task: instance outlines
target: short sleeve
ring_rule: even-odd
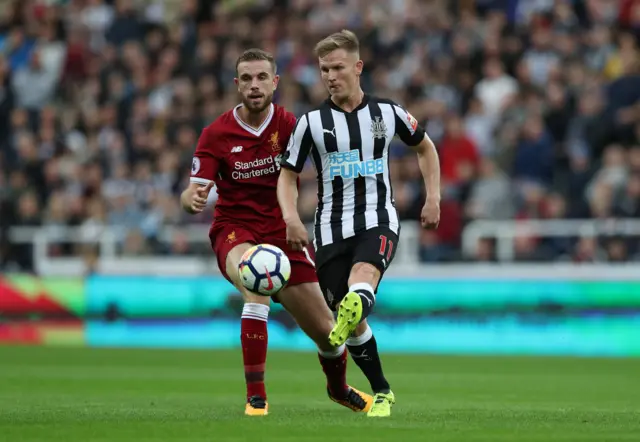
[[[211,127],[207,127],[202,132],[199,139],[192,162],[190,182],[201,184],[207,184],[215,179],[219,170],[220,161],[215,154],[215,150],[217,142],[217,138]]]
[[[307,116],[306,114],[298,120],[294,129],[289,139],[289,141],[280,166],[291,170],[299,174],[303,169],[307,158],[313,145],[313,139],[309,125]]]
[[[416,146],[425,138],[425,131],[414,117],[403,107],[395,103],[391,103],[395,114],[396,124],[396,133],[405,144],[409,146]]]
[[[294,130],[297,122],[297,120],[294,114],[290,112],[286,112],[284,120],[284,125],[285,133],[287,137],[290,137]]]

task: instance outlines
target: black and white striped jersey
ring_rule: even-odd
[[[299,118],[280,165],[299,173],[310,155],[317,172],[318,188],[318,205],[315,221],[315,247],[331,244],[377,226],[388,227],[398,235],[399,229],[399,219],[395,208],[389,170],[389,145],[396,134],[408,146],[415,146],[423,140],[426,132],[406,109],[390,100],[365,95],[361,104],[351,112],[345,112],[328,98],[322,105]]]

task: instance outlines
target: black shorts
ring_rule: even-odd
[[[334,310],[348,292],[348,279],[353,265],[360,262],[368,263],[377,267],[381,273],[381,278],[385,271],[391,263],[396,253],[399,238],[397,234],[387,227],[375,227],[351,237],[338,242],[319,247],[316,251],[316,269],[320,286],[329,307]],[[377,292],[377,287],[373,288]]]

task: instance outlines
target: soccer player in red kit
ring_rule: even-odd
[[[285,289],[277,295],[277,299],[295,319],[301,328],[318,346],[320,362],[327,379],[327,392],[332,400],[355,411],[369,411],[373,399],[346,384],[346,346],[335,347],[329,344],[328,337],[334,325],[334,318],[324,299],[318,283],[314,264],[306,249],[295,251],[286,243],[286,228],[277,199],[276,189],[280,170],[280,158],[296,123],[296,117],[271,101],[279,80],[273,56],[256,48],[244,52],[237,61],[236,68],[238,76],[235,81],[243,103],[223,114],[202,131],[193,159],[190,184],[181,196],[182,207],[189,213],[200,213],[205,207],[208,195],[215,183],[218,195],[210,238],[222,274],[243,294],[244,302],[241,323],[241,337],[247,393],[245,414],[255,416],[267,415],[268,409],[264,378],[268,339],[267,322],[271,298],[254,294],[243,287],[238,275],[238,266],[245,251],[255,244],[268,243],[284,250],[291,263],[291,278]]]

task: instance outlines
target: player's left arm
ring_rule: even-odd
[[[433,142],[425,132],[424,138],[419,144],[409,147],[416,153],[418,158],[418,162],[424,182],[426,190],[427,200],[432,200],[438,203],[440,202],[440,169],[439,158],[435,144]]]
[[[439,157],[435,145],[425,132],[423,140],[417,145],[411,147],[417,154],[419,167],[422,174],[426,189],[426,201],[421,214],[421,223],[424,228],[434,229],[438,226],[440,219],[440,201],[441,197],[440,184],[440,172]]]
[[[423,227],[431,229],[437,228],[440,218],[440,201],[441,197],[440,182],[440,166],[438,153],[435,145],[426,132],[412,115],[402,107],[394,104],[393,106],[396,114],[396,132],[403,142],[409,146],[417,154],[419,167],[423,178],[426,190],[426,201],[421,214],[421,223]]]

